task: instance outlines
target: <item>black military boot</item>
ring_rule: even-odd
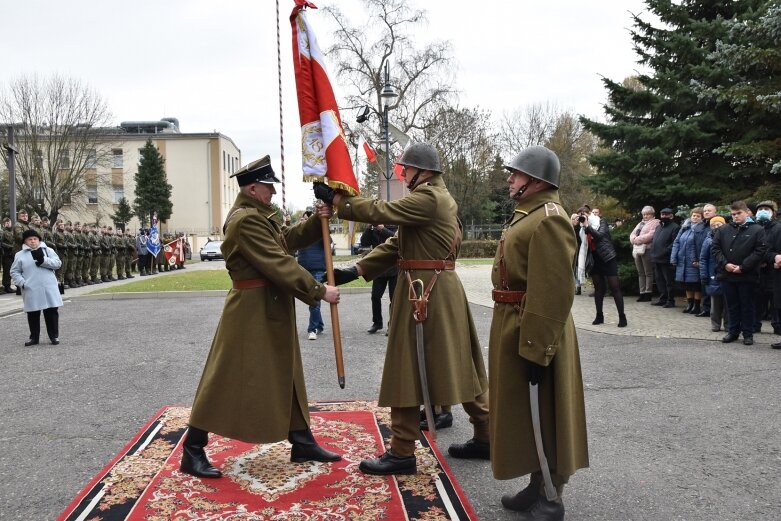
[[[453,457],[461,459],[481,459],[490,460],[490,444],[487,442],[480,441],[473,438],[462,444],[451,444],[447,452]]]
[[[222,473],[210,463],[204,449],[208,442],[208,433],[203,430],[190,426],[187,431],[183,445],[183,452],[180,467],[180,471],[195,476],[205,478],[218,478],[222,476]]]
[[[539,473],[531,473],[530,484],[515,495],[507,494],[501,497],[501,502],[504,508],[515,511],[526,511],[534,504],[539,496],[542,482],[542,475]]]
[[[377,458],[369,458],[362,460],[359,466],[359,470],[365,474],[378,475],[412,475],[417,473],[416,459],[414,455],[406,457],[398,456],[390,449]]]
[[[303,430],[293,431],[289,431],[288,440],[292,445],[291,452],[291,462],[299,463],[308,461],[329,462],[334,462],[342,459],[340,455],[326,450],[319,446],[313,436],[311,430],[308,428]]]
[[[560,499],[557,501],[549,501],[544,497],[538,495],[537,499],[527,510],[520,512],[516,519],[527,521],[562,521],[564,518],[565,510],[563,504]]]
[[[436,431],[442,429],[451,427],[453,423],[453,417],[451,412],[444,412],[440,414],[433,413]],[[421,411],[420,430],[428,430],[428,425],[427,421],[425,417],[425,411]]]

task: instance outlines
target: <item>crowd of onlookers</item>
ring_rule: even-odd
[[[628,235],[638,276],[639,296],[637,300],[666,308],[676,308],[676,290],[685,294],[682,312],[710,319],[712,331],[727,331],[721,342],[734,342],[742,333],[744,345],[753,345],[753,334],[762,330],[762,320],[769,320],[775,334],[781,335],[779,312],[781,305],[781,225],[776,220],[778,208],[776,202],[767,200],[752,206],[738,200],[730,206],[730,216],[719,216],[716,206],[709,204],[691,209],[688,216],[679,225],[671,208],[662,208],[657,219],[654,207],[646,206],[641,211],[642,219]],[[611,290],[619,316],[619,328],[627,325],[622,296],[618,280],[615,249],[607,223],[600,216],[598,210],[584,206],[571,216],[578,237],[579,247],[575,271],[578,294],[589,273],[594,281],[596,313],[595,325],[604,322],[602,302],[607,286]],[[659,294],[658,300],[652,299],[655,284]],[[775,349],[781,349],[781,341],[771,345]]]

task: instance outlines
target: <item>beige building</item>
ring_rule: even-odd
[[[165,160],[165,169],[168,183],[172,186],[173,215],[161,226],[163,231],[183,232],[189,236],[212,237],[220,234],[223,222],[238,193],[238,187],[229,176],[241,168],[241,151],[230,138],[219,133],[180,133],[178,119],[166,118],[158,121],[123,122],[115,132],[110,131],[105,134],[105,142],[111,153],[106,161],[96,161],[86,174],[86,190],[74,196],[85,199],[63,207],[60,214],[71,221],[111,223],[110,215],[116,212],[119,200],[124,196],[131,205],[135,197],[135,176],[140,158],[140,151],[150,138]],[[127,226],[135,232],[141,225],[136,217]]]

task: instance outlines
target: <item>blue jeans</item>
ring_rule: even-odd
[[[755,311],[755,294],[756,282],[752,280],[744,282],[722,281],[721,283],[724,293],[728,310],[729,334],[736,335],[741,331],[744,338],[752,337],[754,332]]]
[[[315,305],[309,306],[309,323],[307,332],[315,332],[319,333],[323,331],[324,327],[320,309],[321,301],[318,300]],[[310,271],[313,277],[318,281],[322,279],[324,272],[322,271]]]

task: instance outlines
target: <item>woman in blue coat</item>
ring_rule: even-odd
[[[62,263],[56,252],[48,247],[41,239],[39,233],[33,229],[28,229],[22,234],[23,242],[22,249],[16,253],[10,272],[16,286],[21,289],[24,306],[24,310],[27,314],[30,333],[30,339],[24,346],[38,345],[40,333],[40,315],[43,310],[47,331],[53,345],[59,344],[58,317],[58,309],[63,303],[59,291],[58,283],[54,272],[61,267]]]
[[[716,261],[712,254],[711,250],[713,235],[717,229],[726,223],[725,219],[720,216],[715,216],[710,219],[710,230],[707,234],[701,249],[699,267],[702,284],[707,295],[711,296],[711,310],[710,315],[713,333],[721,330],[723,322],[724,331],[728,331],[727,316],[727,310],[723,293],[720,283],[716,278]]]
[[[700,282],[699,263],[701,248],[709,229],[703,222],[703,212],[701,208],[695,208],[691,210],[690,218],[682,227],[673,244],[670,262],[676,269],[675,280],[681,283],[685,289],[688,305],[683,311],[683,313],[697,314],[701,312],[702,287]]]

